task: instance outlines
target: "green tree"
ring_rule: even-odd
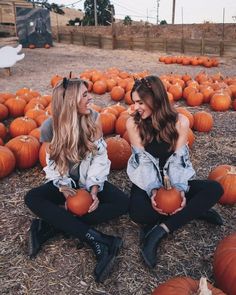
[[[110,2],[110,0],[97,0],[97,17],[98,25],[102,25],[106,26],[111,25],[111,24],[114,20],[113,14],[114,16],[115,12],[114,7]],[[94,7],[94,0],[85,0],[84,5],[84,9],[85,15],[83,19],[83,25],[95,26]]]
[[[132,21],[131,17],[127,15],[127,17],[126,15],[123,21],[123,24],[126,25],[132,25]]]
[[[162,20],[160,23],[160,25],[167,25],[167,21],[166,20]]]
[[[29,2],[33,4],[33,7],[38,6],[40,6],[54,12],[60,14],[64,14],[65,12],[60,8],[63,6],[60,6],[54,3],[50,4],[49,5],[48,0],[27,0],[27,2]]]

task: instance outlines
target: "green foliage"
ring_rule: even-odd
[[[49,5],[48,0],[28,0],[26,1],[32,3],[34,7],[36,6],[40,6],[54,12],[60,14],[64,14],[65,12],[60,8],[63,6],[60,6],[54,3],[50,4]]]
[[[123,24],[126,25],[132,25],[132,21],[131,17],[127,15],[127,17],[126,15],[123,21]]]
[[[97,0],[97,17],[98,25],[102,25],[107,26],[111,24],[114,20],[113,16],[115,13],[114,7],[111,3],[110,5],[110,0]],[[84,5],[85,17],[84,15],[83,21],[83,25],[93,26],[95,25],[94,10],[94,0],[85,0]]]
[[[162,20],[160,23],[160,25],[167,25],[168,24],[166,20]]]

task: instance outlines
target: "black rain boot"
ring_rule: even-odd
[[[43,220],[41,219],[34,219],[32,222],[29,232],[29,255],[31,259],[35,257],[38,253],[42,246],[48,239],[52,238],[55,234],[59,232],[52,226]]]
[[[144,239],[143,245],[141,251],[142,256],[149,268],[154,268],[156,264],[156,259],[157,261],[156,255],[157,247],[161,240],[161,239],[167,235],[167,233],[164,229],[164,228],[158,225],[155,225],[146,235]]]
[[[220,215],[213,209],[209,209],[208,211],[199,217],[198,218],[198,219],[207,221],[208,222],[213,224],[220,225],[220,226],[223,225],[223,221]]]
[[[122,245],[122,241],[121,238],[103,234],[98,231],[93,229],[89,229],[85,236],[85,242],[91,247],[94,252],[96,256],[97,262],[97,264],[94,270],[94,273],[96,282],[102,282],[106,279],[109,274],[111,269],[114,264],[115,259]]]
[[[144,242],[145,238],[145,237],[147,234],[154,226],[152,223],[152,225],[150,224],[146,224],[148,225],[143,225],[140,227],[139,240],[140,245],[141,247]]]

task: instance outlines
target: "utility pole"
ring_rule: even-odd
[[[97,2],[98,1],[94,0],[94,12],[95,26],[99,25],[98,24],[97,17]]]
[[[158,26],[159,22],[159,6],[160,0],[157,0],[157,21],[156,23]]]
[[[172,24],[174,24],[175,20],[175,0],[173,0],[172,13]]]

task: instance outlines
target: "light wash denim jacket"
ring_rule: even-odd
[[[87,189],[89,191],[93,185],[98,185],[99,191],[103,190],[104,183],[107,179],[107,177],[110,171],[110,165],[111,163],[107,155],[107,145],[102,136],[99,140],[93,141],[97,148],[96,154],[89,153],[86,158],[79,163],[71,163],[69,166],[68,172],[64,175],[62,177],[56,168],[55,162],[49,159],[49,154],[46,154],[46,160],[47,166],[43,169],[46,174],[46,182],[53,181],[53,184],[57,187],[64,185],[71,187],[79,185],[79,187]],[[40,129],[41,131],[40,142],[51,142],[53,135],[52,118],[48,118],[42,125]],[[92,115],[95,121],[99,114],[92,110]]]
[[[95,155],[89,153],[86,158],[81,161],[79,165],[77,164],[72,165],[71,169],[63,176],[57,171],[56,166],[54,161],[49,159],[49,154],[46,154],[46,158],[47,166],[43,169],[46,174],[46,182],[53,181],[53,184],[57,187],[64,185],[71,187],[76,186],[76,181],[71,177],[70,173],[75,170],[79,168],[79,178],[78,183],[79,187],[84,188],[89,191],[93,185],[98,185],[99,188],[98,191],[102,191],[103,189],[104,183],[107,179],[110,169],[110,165],[111,163],[107,155],[106,143],[102,137],[94,142],[97,147],[97,151]]]
[[[157,189],[163,186],[162,179],[159,166],[159,159],[154,157],[149,153],[143,149],[135,147],[132,147],[132,154],[128,162],[127,169],[127,173],[132,183],[136,185],[140,188],[146,191],[150,197],[153,189]],[[188,191],[188,182],[195,174],[195,172],[190,161],[188,145],[184,145],[174,152],[168,159],[163,169],[164,176],[169,176],[170,181],[172,186],[176,188],[181,191]]]

